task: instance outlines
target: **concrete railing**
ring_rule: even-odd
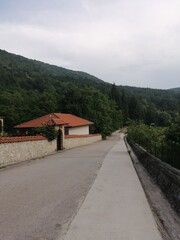
[[[171,205],[180,217],[180,170],[176,169],[172,167],[168,164],[162,161],[154,156],[150,154],[144,149],[138,145],[134,143],[131,147],[133,151],[136,155],[141,164],[142,164],[154,181],[159,186]]]

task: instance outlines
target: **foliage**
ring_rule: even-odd
[[[95,134],[96,133],[100,132],[103,136],[104,137],[109,135],[115,130],[119,128],[122,124],[122,113],[118,110],[116,105],[114,101],[111,100],[106,96],[99,91],[93,88],[87,88],[81,89],[77,87],[73,86],[71,88],[67,89],[67,90],[64,94],[63,100],[62,98],[61,101],[63,112],[67,112],[70,113],[86,118],[95,123],[94,129],[92,130]],[[68,97],[71,96],[71,98]]]
[[[57,137],[57,133],[54,128],[53,126],[48,125],[43,127],[37,128],[35,129],[35,133],[37,134],[41,134],[45,135],[48,140],[48,141],[52,141]]]
[[[27,121],[51,112],[61,112],[72,113],[95,122],[95,128],[90,131],[95,132],[100,132],[105,136],[109,134],[123,124],[126,125],[130,119],[138,121],[140,120],[146,124],[154,123],[158,126],[169,126],[174,122],[179,108],[180,100],[180,93],[177,91],[171,91],[150,89],[121,86],[117,86],[114,84],[106,83],[99,79],[89,74],[65,69],[15,55],[0,50],[0,115],[5,116],[5,131],[9,133],[13,133],[13,126],[20,123]]]
[[[138,144],[144,148],[149,152],[164,161],[170,164],[175,167],[180,169],[180,163],[179,159],[180,153],[180,122],[179,117],[175,124],[167,128],[163,127],[151,127],[142,123],[136,122],[132,122],[129,128],[128,129],[128,139],[131,144],[137,143]]]
[[[177,118],[176,122],[169,127],[166,133],[167,151],[166,158],[167,156],[167,161],[170,162],[168,161],[172,162],[173,165],[179,167],[180,169],[180,114]]]

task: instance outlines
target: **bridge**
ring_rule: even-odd
[[[35,240],[40,239],[47,240],[51,239],[56,240],[97,240],[101,239],[106,240],[153,240],[168,239],[169,235],[165,233],[149,201],[148,195],[145,193],[129,154],[132,150],[126,147],[123,133],[116,132],[105,141],[101,141],[94,144],[57,153],[43,158],[14,165],[0,170],[0,191],[1,195],[0,200],[1,211],[0,218],[0,240]]]

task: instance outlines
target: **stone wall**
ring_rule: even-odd
[[[1,167],[28,160],[42,157],[57,151],[57,140],[51,141],[53,142],[48,142],[46,138],[42,136],[26,136],[24,137],[0,137],[0,167]],[[95,134],[93,135],[69,135],[65,136],[64,143],[64,147],[65,149],[69,149],[81,146],[90,144],[101,140],[102,139],[101,135]]]
[[[102,136],[98,134],[93,134],[95,135],[91,134],[93,135],[67,135],[65,136],[64,147],[65,149],[69,149],[81,146],[86,145],[97,142],[101,140],[102,140]]]
[[[6,138],[1,138],[0,141],[0,167],[5,166],[16,163],[36,158],[39,158],[54,152],[56,151],[57,145],[56,140],[49,142],[43,137],[36,136],[32,137],[26,137]]]

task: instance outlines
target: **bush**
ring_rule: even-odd
[[[136,122],[131,123],[131,124],[128,128],[128,140],[130,144],[134,144],[136,143],[141,146],[145,149],[150,153],[154,155],[160,159],[168,163],[177,168],[180,168],[179,155],[180,157],[180,124],[178,123],[175,124],[168,128],[155,127],[151,127],[142,123]]]
[[[45,135],[45,137],[49,140],[47,141],[52,141],[57,137],[57,133],[53,126],[48,125],[43,127],[37,128],[36,127],[35,131],[37,134],[41,134]]]

